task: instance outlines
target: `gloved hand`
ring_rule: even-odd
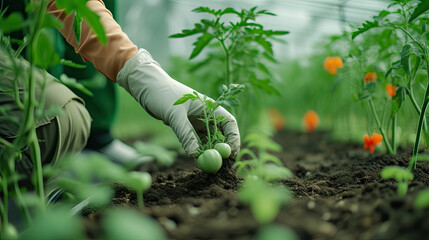
[[[146,50],[140,49],[138,53],[132,58],[127,61],[117,76],[117,80],[118,84],[128,91],[141,105],[147,112],[156,118],[161,120],[172,128],[181,143],[187,154],[194,155],[199,147],[196,133],[200,133],[205,132],[205,126],[198,118],[203,116],[203,107],[200,101],[189,101],[180,105],[172,105],[185,94],[192,94],[195,90],[171,78],[152,57]],[[220,129],[223,133],[232,149],[232,157],[236,156],[240,147],[240,137],[238,127],[235,118],[227,111],[219,106],[215,112],[216,116],[223,116],[228,120],[220,122]]]

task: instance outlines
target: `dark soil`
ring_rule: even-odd
[[[302,239],[429,239],[429,209],[417,210],[414,206],[414,201],[418,192],[429,187],[429,162],[418,162],[407,196],[398,196],[396,192],[397,184],[392,180],[384,180],[380,178],[380,172],[383,167],[391,165],[407,166],[412,151],[402,150],[395,156],[377,153],[371,154],[362,148],[362,144],[330,142],[328,133],[317,133],[307,134],[290,131],[282,131],[275,136],[275,140],[282,145],[283,151],[277,155],[293,173],[293,177],[282,182],[294,192],[295,196],[289,203],[284,206],[274,222],[278,224],[289,226]],[[199,170],[192,159],[180,158],[172,168],[152,172],[153,186],[144,194],[145,206],[141,211],[159,221],[171,239],[243,239],[256,235],[259,225],[253,218],[249,208],[238,201],[236,193],[240,181],[231,170],[224,166],[216,176],[206,174]],[[112,204],[134,207],[136,203],[135,193],[123,186],[117,186]],[[92,219],[97,219],[98,213],[93,213],[88,216],[89,226],[88,231],[91,236],[97,236],[97,228]]]

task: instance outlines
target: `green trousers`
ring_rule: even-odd
[[[65,86],[57,81],[54,77],[42,69],[34,68],[32,72],[36,85],[36,99],[40,99],[43,95],[45,100],[41,117],[37,115],[35,124],[37,137],[40,145],[42,160],[44,164],[50,163],[55,165],[58,159],[67,153],[80,152],[84,147],[89,136],[89,131],[91,122],[91,118],[84,105],[84,101]],[[21,99],[23,98],[23,86],[25,79],[28,79],[28,74],[30,70],[28,61],[22,58],[14,58],[15,66],[11,63],[10,57],[0,48],[0,107],[7,109],[7,113],[0,112],[0,137],[11,142],[15,139],[24,118],[24,112],[20,109],[16,103],[12,89],[14,83],[18,83],[18,92]],[[17,167],[19,172],[25,173],[31,176],[33,165],[30,157],[29,150],[23,152],[22,157],[22,161],[18,162]],[[2,155],[4,146],[0,144],[0,160],[3,161]],[[41,83],[46,81],[46,87],[44,92],[41,91]]]

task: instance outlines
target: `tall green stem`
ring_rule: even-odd
[[[219,40],[221,44],[225,54],[225,58],[226,76],[226,80],[228,87],[231,83],[232,85],[232,69],[231,71],[232,65],[232,60],[230,52],[226,46],[224,40],[220,39],[222,40]]]
[[[392,116],[392,131],[391,142],[393,153],[394,154],[396,154],[396,135],[397,119],[397,114],[394,114],[393,118]]]
[[[8,183],[7,174],[4,175],[2,179],[2,189],[3,193],[2,208],[1,217],[2,222],[1,222],[3,227],[6,227],[8,224],[8,202],[9,198],[8,191]]]
[[[206,126],[208,141],[209,146],[210,150],[212,148],[211,133],[210,134],[209,120],[207,112],[206,106],[204,102],[204,100],[200,99],[202,103],[203,107],[204,119]]]
[[[137,196],[138,204],[139,207],[143,207],[144,205],[143,196],[143,192],[136,192]]]
[[[411,160],[409,164],[409,169],[412,170],[416,168],[417,157],[420,143],[420,138],[425,117],[425,115],[429,101],[429,64],[426,60],[427,73],[428,77],[428,85],[427,85],[424,97],[423,104],[421,108],[420,116],[419,117],[419,121],[417,129],[416,137],[414,145],[413,152]]]
[[[393,149],[392,151],[392,145],[391,147],[390,143],[387,138],[387,134],[385,133],[384,128],[383,128],[376,112],[374,104],[371,98],[369,101],[369,103],[370,107],[375,119],[380,132],[381,132],[382,138],[383,136],[383,141],[389,153],[393,155],[394,153]]]

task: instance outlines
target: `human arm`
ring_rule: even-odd
[[[76,41],[73,29],[73,16],[68,16],[55,6],[55,1],[51,1],[48,6],[48,11],[64,23],[64,28],[60,31],[66,39],[85,60],[93,63],[97,69],[113,81],[117,81],[119,85],[123,87],[153,116],[161,120],[172,128],[188,154],[192,155],[198,150],[198,142],[195,133],[200,131],[201,125],[197,119],[203,115],[203,108],[201,104],[195,101],[177,106],[173,105],[175,101],[185,94],[192,94],[194,90],[171,78],[152,57],[146,50],[142,49],[138,51],[136,47],[122,31],[102,2],[98,0],[89,0],[87,6],[100,16],[100,20],[104,27],[108,40],[107,45],[102,45],[86,23],[82,25],[80,44]],[[239,151],[240,139],[236,119],[221,106],[215,113],[219,116],[223,116],[228,120],[221,122],[220,127],[233,151],[233,155]]]

